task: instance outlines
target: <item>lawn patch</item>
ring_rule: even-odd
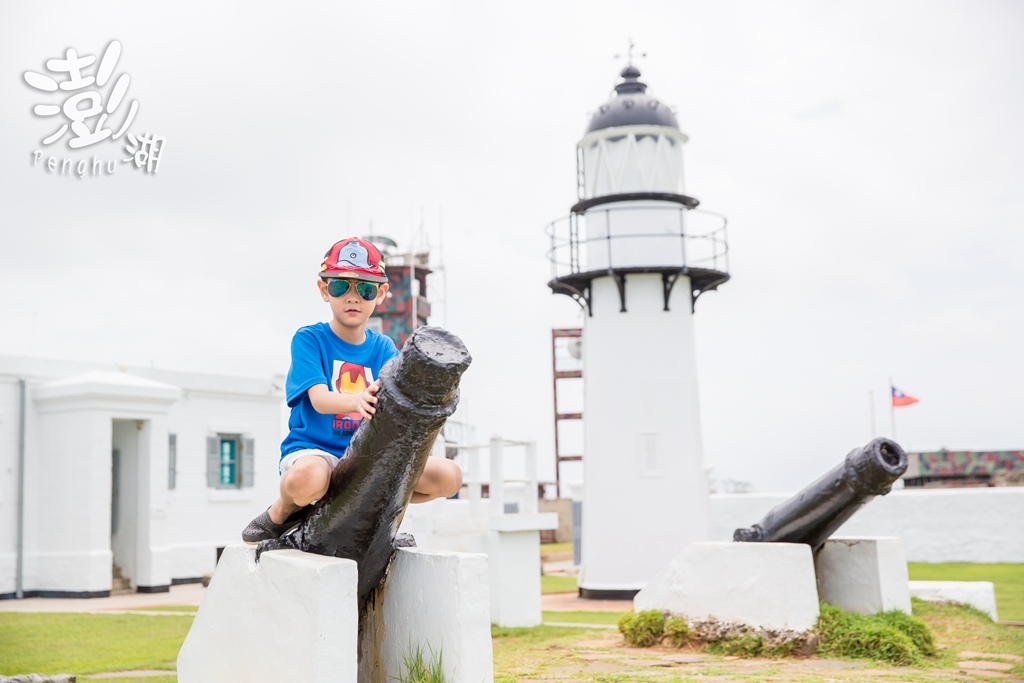
[[[178,651],[192,623],[191,617],[169,618],[132,614],[107,615],[68,613],[3,613],[0,618],[0,674],[9,675],[28,673],[51,674],[70,673],[78,675],[117,671],[151,669],[174,671]]]

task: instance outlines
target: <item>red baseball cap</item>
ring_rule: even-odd
[[[372,243],[356,237],[350,237],[337,242],[326,252],[319,275],[323,278],[330,278],[347,277],[379,283],[386,283],[385,264],[379,251]]]

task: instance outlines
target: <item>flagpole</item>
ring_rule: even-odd
[[[871,431],[871,437],[872,439],[876,438],[877,434],[876,423],[874,409],[874,401],[873,390],[869,390],[869,412]]]
[[[892,440],[897,441],[895,414],[895,407],[892,398],[893,381],[891,375],[888,379],[889,383],[890,405],[890,416]]]

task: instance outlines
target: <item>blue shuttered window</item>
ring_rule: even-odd
[[[218,434],[207,437],[207,485],[212,488],[224,489],[252,487],[254,478],[254,439],[243,435],[233,434]]]
[[[174,490],[176,487],[177,465],[177,434],[169,434],[168,441],[168,490]]]

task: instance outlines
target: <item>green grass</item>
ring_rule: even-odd
[[[175,613],[190,614],[194,615],[198,609],[198,605],[165,605],[163,606],[158,606],[141,608],[136,611],[172,612]]]
[[[550,553],[564,553],[573,551],[573,546],[572,542],[566,542],[562,543],[549,543],[541,544],[540,550],[542,555]]]
[[[177,654],[192,622],[191,618],[168,618],[140,615],[109,615],[58,613],[0,613],[0,676],[33,673],[54,675],[64,673],[83,675],[103,672],[141,669],[174,670]]]
[[[581,633],[587,633],[583,628],[567,626],[554,626],[544,625],[532,627],[502,627],[491,625],[491,632],[492,638],[499,639],[507,639],[511,642],[519,642],[527,644],[550,644],[575,639],[581,637]]]
[[[425,654],[421,646],[415,646],[403,659],[404,673],[398,676],[398,683],[448,683],[443,673],[443,656],[440,652],[435,656],[431,651],[429,655]]]
[[[1001,621],[1024,621],[1024,564],[1006,564],[944,563],[940,564],[908,563],[910,580],[935,581],[991,581],[995,587],[997,613]]]
[[[619,619],[625,612],[603,611],[571,611],[567,612],[553,611],[543,611],[542,616],[543,622],[595,624],[602,624],[613,625],[617,624]]]
[[[819,655],[857,659],[879,660],[899,666],[920,664],[923,657],[933,655],[935,651],[930,632],[922,621],[900,613],[899,617],[890,613],[883,613],[867,616],[846,611],[823,603],[816,629],[821,639],[817,651]],[[919,642],[927,652],[918,647]]]
[[[56,614],[0,613],[0,675],[72,673],[85,683],[109,681],[88,675],[102,672],[147,669],[169,670],[167,676],[117,678],[118,683],[174,683],[173,663],[192,619],[188,616]],[[608,632],[550,625],[515,629],[492,627],[496,683],[505,683],[539,677],[564,680],[594,664],[587,645],[580,655],[579,642],[608,636],[620,614],[614,612],[548,613],[544,617],[568,622],[575,617],[593,623],[609,622]],[[997,625],[975,609],[913,601],[914,614],[926,622],[942,646],[936,659],[927,661],[920,670],[905,670],[897,680],[918,683],[947,683],[956,667],[957,654],[964,650],[993,654],[1024,654],[1024,629]],[[778,662],[768,661],[738,669],[727,661],[709,662],[701,668],[688,669],[685,677],[664,676],[652,670],[649,675],[636,671],[635,652],[611,648],[601,654],[619,662],[626,672],[593,672],[591,680],[655,681],[662,682],[695,680],[694,676],[721,675],[738,681],[778,681]],[[785,678],[806,683],[829,680],[835,672],[824,671]],[[1014,678],[1024,678],[1024,663],[1009,672]],[[427,674],[433,662],[424,661]]]
[[[963,650],[995,654],[1024,655],[1024,628],[1010,627],[993,622],[988,615],[970,607],[926,602],[912,597],[912,609],[914,616],[924,620],[932,631],[938,643],[956,643],[957,647],[950,650],[939,650],[938,659],[947,666],[956,666],[956,651]],[[1012,672],[1016,678],[1024,678],[1024,663],[1019,663]]]
[[[541,590],[542,594],[555,593],[578,593],[577,579],[573,576],[551,575],[543,575],[541,578]]]
[[[967,607],[926,603],[914,599],[913,610],[935,635],[939,650],[934,658],[924,653],[933,649],[922,627],[902,614],[877,616],[878,624],[869,629],[855,628],[852,632],[838,624],[832,630],[831,655],[819,651],[815,658],[863,659],[865,668],[887,670],[892,666],[882,660],[898,661],[904,664],[916,659],[916,668],[891,668],[891,674],[857,677],[855,670],[845,671],[804,669],[799,667],[802,657],[791,659],[755,638],[739,639],[727,644],[728,655],[761,658],[742,662],[715,660],[683,666],[676,676],[667,665],[646,666],[637,661],[638,652],[621,641],[609,640],[610,630],[602,632],[547,625],[534,628],[512,629],[492,628],[496,683],[511,683],[522,680],[580,680],[667,683],[711,679],[769,683],[780,680],[819,683],[841,680],[899,681],[909,683],[947,683],[957,677],[959,654],[965,650],[993,654],[1024,654],[1024,629],[995,624],[983,614]],[[1009,672],[1011,678],[1024,679],[1024,662]],[[651,658],[663,658],[667,650],[664,646],[650,653]],[[607,648],[593,643],[609,643]],[[985,654],[973,658],[984,661]]]

